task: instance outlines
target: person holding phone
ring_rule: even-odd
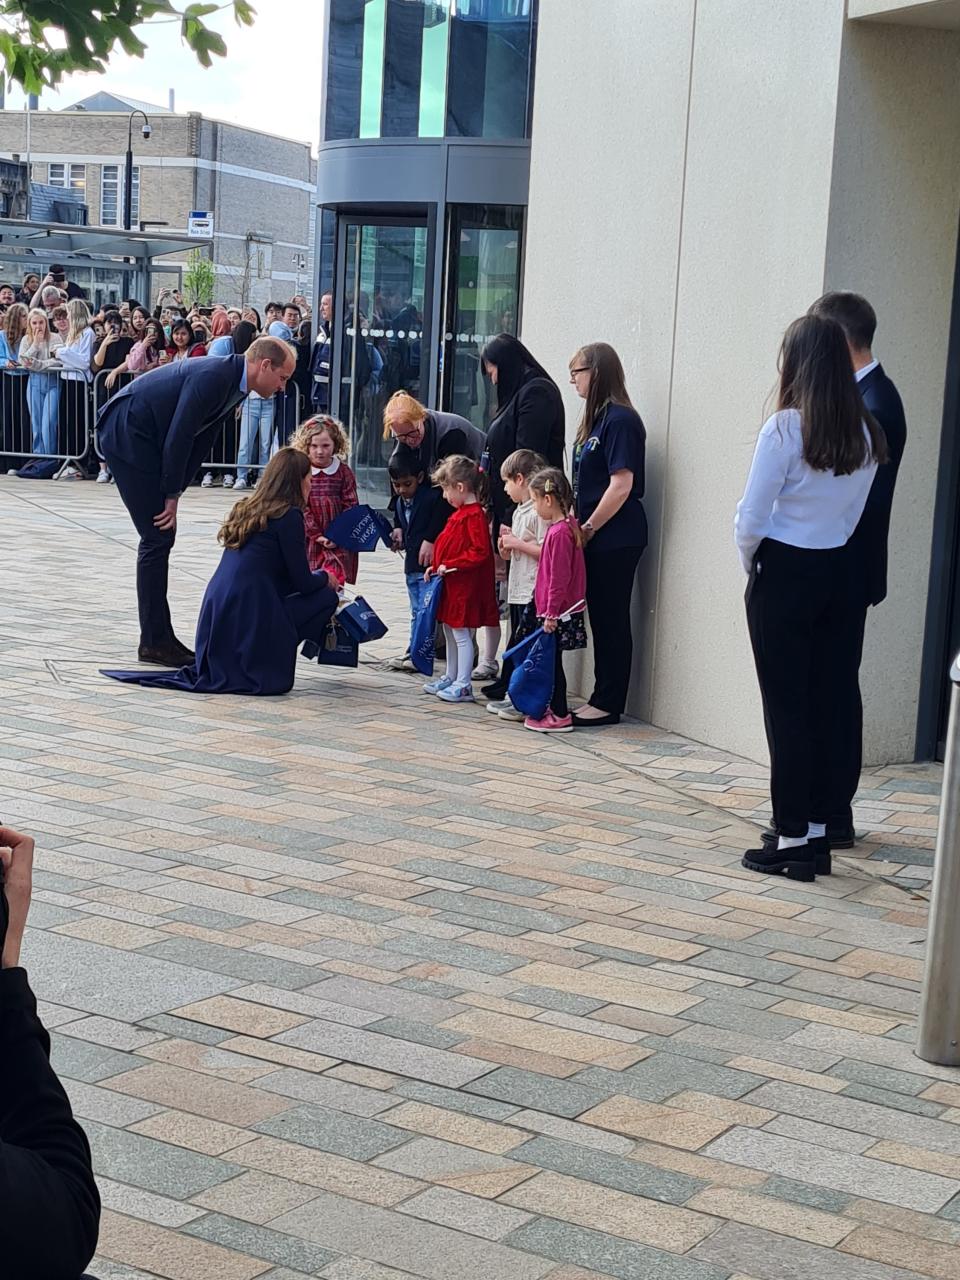
[[[31,897],[34,839],[11,828],[0,826],[0,1137],[0,1243],[3,1275],[11,1277],[82,1279],[81,1274],[94,1255],[98,1239],[101,1207],[87,1138],[73,1116],[70,1102],[50,1062],[50,1038],[38,1017],[36,997],[19,962]]]

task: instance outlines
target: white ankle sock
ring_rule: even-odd
[[[820,838],[826,835],[826,825],[821,823],[815,823],[809,822],[807,836],[808,839]]]
[[[788,837],[781,835],[778,839],[778,851],[786,850],[806,846],[808,837]]]

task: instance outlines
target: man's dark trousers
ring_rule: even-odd
[[[109,463],[120,494],[140,537],[138,548],[136,578],[141,646],[160,650],[174,641],[174,632],[167,598],[169,558],[175,541],[175,530],[160,530],[154,523],[154,517],[163,512],[165,501],[160,475],[141,471],[114,457]]]

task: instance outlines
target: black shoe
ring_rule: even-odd
[[[479,691],[482,696],[491,701],[501,701],[507,696],[508,686],[499,682],[495,682],[481,687]]]
[[[168,642],[164,645],[156,647],[140,645],[138,651],[138,662],[153,664],[167,668],[173,668],[178,669],[191,663],[194,659],[193,652],[174,642]]]
[[[580,717],[576,712],[572,712],[572,718],[573,724],[578,727],[585,728],[595,728],[619,724],[621,718],[618,713],[608,713],[601,717]]]
[[[172,641],[173,649],[181,655],[181,660],[184,665],[192,663],[195,659],[195,652],[176,638],[175,636]]]
[[[827,824],[826,837],[832,849],[850,849],[855,846],[856,834],[852,824],[846,824],[833,826]]]
[[[785,874],[788,878],[800,881],[811,882],[815,880],[816,868],[816,851],[810,842],[804,845],[782,850],[765,847],[758,850],[749,850],[745,852],[741,864],[744,868],[764,874]]]
[[[808,848],[813,850],[815,862],[815,872],[817,876],[832,874],[831,842],[828,836],[808,838]]]
[[[316,643],[310,640],[305,640],[301,648],[300,655],[310,660],[317,660],[320,653],[320,646]]]

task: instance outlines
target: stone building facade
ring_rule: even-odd
[[[186,232],[190,211],[205,211],[213,219],[214,233],[210,254],[217,277],[215,297],[229,304],[249,303],[261,309],[270,298],[282,299],[310,289],[310,243],[316,183],[316,164],[307,145],[193,113],[180,113],[133,102],[131,107],[145,106],[152,130],[150,138],[142,137],[140,116],[133,120],[133,229],[140,223],[166,223],[171,231]],[[84,189],[90,226],[123,226],[124,166],[130,111],[97,111],[82,103],[68,110],[31,112],[29,149],[33,181]],[[27,157],[27,119],[23,110],[0,110],[0,157]],[[176,282],[176,275],[154,277],[155,287]]]

